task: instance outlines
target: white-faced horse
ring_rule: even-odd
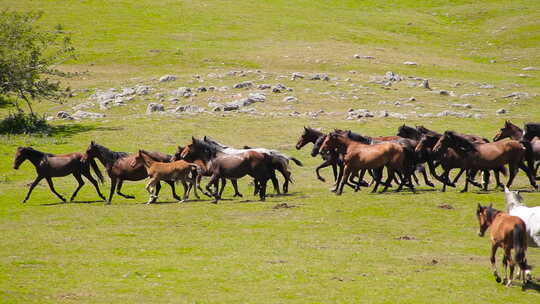
[[[526,225],[527,232],[528,238],[528,247],[540,247],[540,206],[534,207],[528,207],[524,205],[522,196],[520,195],[518,191],[511,191],[505,187],[506,208],[509,214],[521,218]]]

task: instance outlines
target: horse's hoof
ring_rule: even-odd
[[[111,205],[111,201],[105,201],[104,204],[107,205]]]
[[[184,203],[185,201],[185,199],[181,199],[183,200],[178,200],[177,203]]]
[[[326,179],[322,178],[319,177],[318,179],[323,182],[325,182],[325,180]]]
[[[218,204],[218,200],[213,200],[215,201],[211,201],[212,204]]]
[[[498,276],[496,276],[496,281],[497,283],[501,283],[501,278]]]

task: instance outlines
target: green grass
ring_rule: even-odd
[[[519,125],[539,119],[540,71],[521,71],[526,66],[540,67],[540,4],[534,1],[212,1],[2,1],[1,6],[17,10],[44,9],[43,27],[61,23],[72,33],[80,57],[60,68],[86,73],[66,81],[74,89],[91,89],[61,104],[42,102],[34,107],[49,116],[86,101],[95,89],[119,88],[144,83],[156,89],[152,94],[134,99],[125,107],[111,108],[104,119],[75,122],[52,121],[52,136],[0,136],[0,302],[5,303],[376,303],[536,303],[540,296],[536,290],[521,291],[520,287],[505,288],[494,282],[489,265],[489,238],[479,239],[474,211],[478,202],[504,208],[503,194],[496,191],[459,194],[455,188],[442,193],[421,186],[419,194],[404,193],[370,194],[367,188],[356,194],[348,189],[339,197],[329,192],[332,183],[317,182],[313,171],[321,160],[309,157],[310,146],[299,152],[293,148],[303,126],[346,128],[370,135],[394,135],[401,124],[422,124],[439,131],[451,129],[492,138],[507,118]],[[126,182],[123,190],[138,197],[132,201],[115,196],[112,206],[104,206],[89,183],[79,192],[78,203],[60,204],[44,182],[37,187],[26,205],[20,204],[35,173],[30,163],[24,163],[18,171],[12,169],[15,147],[26,144],[51,153],[84,151],[92,139],[116,151],[157,150],[171,153],[180,144],[186,144],[192,136],[208,135],[234,146],[248,145],[275,148],[301,159],[306,166],[293,168],[294,183],[289,196],[269,197],[266,203],[257,202],[246,178],[238,184],[246,197],[210,204],[208,200],[176,204],[166,186],[159,199],[166,203],[147,206],[144,182]],[[292,93],[268,94],[266,103],[253,105],[261,115],[230,113],[187,115],[143,115],[147,104],[158,100],[154,93],[164,93],[166,108],[175,108],[167,100],[173,87],[229,86],[244,80],[273,84],[282,83],[295,89]],[[409,78],[386,89],[368,80],[391,70],[404,76],[428,77],[433,88],[454,91],[457,97],[439,95],[408,84]],[[473,110],[457,110],[484,114],[483,119],[417,118],[412,111],[438,113],[453,103],[471,103]],[[345,119],[348,108],[407,113],[407,120],[375,118],[351,121]],[[231,89],[225,92],[207,92],[179,103],[206,106],[211,95],[223,103],[246,95],[249,91]],[[327,82],[279,78],[297,71],[308,74],[322,71],[340,80]],[[66,197],[77,187],[72,177],[55,179],[56,189]],[[266,78],[252,72],[244,77],[209,78],[208,74],[261,69]],[[314,118],[288,116],[292,111],[304,112],[322,110],[326,113]],[[527,252],[530,265],[540,266],[540,250],[532,248]],[[500,98],[514,91],[528,92],[532,98],[515,100]],[[155,79],[164,74],[177,74],[178,81],[159,85]],[[538,205],[538,193],[523,193],[527,205]],[[513,187],[530,189],[522,172]],[[286,104],[281,100],[289,94],[298,97],[299,103]],[[460,95],[479,91],[483,95],[461,100]],[[376,56],[375,60],[352,59],[357,54]],[[296,208],[272,209],[276,204],[286,202]],[[0,118],[12,109],[7,105],[0,105]],[[478,84],[493,83],[496,89],[479,89]],[[509,109],[509,115],[494,115],[497,108]],[[403,66],[402,61],[417,61],[418,67]],[[203,83],[194,82],[193,74],[202,75]],[[108,179],[100,188],[108,194]],[[397,240],[402,236],[412,236],[415,240]],[[437,208],[450,203],[452,210]],[[394,106],[395,101],[414,106]],[[88,110],[102,112],[95,104]],[[522,72],[530,78],[516,77]],[[225,198],[233,195],[227,188]],[[323,173],[330,180],[330,170]],[[417,101],[407,102],[412,95]]]

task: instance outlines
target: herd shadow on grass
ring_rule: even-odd
[[[52,126],[51,129],[50,135],[54,137],[71,137],[78,134],[93,131],[118,131],[123,130],[123,128],[115,127],[108,127],[91,125],[75,124],[67,124],[65,125]]]

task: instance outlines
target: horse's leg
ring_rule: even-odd
[[[270,177],[272,184],[273,184],[274,190],[277,195],[281,195],[279,184],[275,173],[275,170],[271,170]],[[287,182],[287,179],[285,179],[285,182]]]
[[[151,178],[146,187],[147,190],[150,194],[149,200],[148,200],[147,204],[150,204],[155,203],[158,197],[157,194],[158,194],[157,190],[159,182],[160,181],[156,178]]]
[[[128,195],[121,193],[121,189],[123,184],[123,180],[121,179],[119,179],[118,182],[116,193],[121,196],[127,199],[133,199],[136,197],[132,195]]]
[[[333,192],[337,192],[340,187],[343,188],[345,183],[342,182],[343,178],[344,170],[344,166],[342,163],[338,163],[338,178],[336,183],[334,189],[330,190]]]
[[[443,166],[444,170],[444,171],[442,175],[441,174],[441,178],[443,182],[443,186],[441,190],[441,192],[445,192],[446,190],[447,185],[447,181],[449,181],[449,174],[451,169],[449,168],[444,168]]]
[[[25,203],[28,199],[35,186],[41,181],[44,177],[40,175],[38,175],[35,180],[34,180],[30,186],[30,187],[22,203]]]
[[[490,260],[493,273],[496,279],[497,283],[501,283],[501,279],[497,271],[496,262],[496,258],[495,258],[498,247],[496,244],[492,244]]]
[[[198,185],[197,180],[199,176],[197,175],[198,176],[193,176],[190,181],[191,184],[193,188],[194,194],[197,200],[200,200],[200,197],[198,193],[197,192],[197,187]]]
[[[490,180],[490,175],[489,170],[483,170],[483,183],[482,188],[484,191],[488,191],[488,188]]]
[[[173,193],[173,198],[178,201],[183,200],[177,195],[175,187],[175,182],[173,181],[164,181],[171,187],[172,195]],[[157,194],[155,195],[158,195],[160,191],[161,187],[160,183],[159,183],[155,186],[157,186]]]
[[[462,168],[460,168],[460,170],[456,176],[453,181],[450,181],[449,173],[446,177],[446,179],[449,184],[449,186],[455,187],[455,185],[458,181],[461,176],[466,170]]]
[[[385,167],[381,167],[373,170],[373,180],[375,181],[375,185],[371,192],[372,193],[376,193],[378,188],[381,183],[382,176],[382,172],[384,168]]]
[[[468,191],[469,179],[470,178],[466,176],[465,182],[465,187],[459,192],[463,193]],[[466,175],[469,173],[467,171]]]
[[[415,183],[418,185],[419,185],[419,181],[418,177],[417,177],[415,172],[413,172],[412,175],[413,178]]]
[[[508,286],[510,286],[513,279],[514,278],[515,262],[512,258],[511,252],[510,251],[512,250],[508,250],[508,261],[510,269],[510,274],[509,279],[507,285]]]
[[[105,204],[111,204],[112,202],[112,198],[115,192],[115,190],[117,183],[117,178],[112,176],[111,177],[111,184],[110,189],[109,200],[105,202],[107,203]]]
[[[317,178],[320,180],[320,181],[325,182],[325,179],[320,175],[319,170],[321,169],[329,166],[332,165],[333,167],[337,165],[336,163],[331,160],[325,160],[324,162],[315,169]],[[337,183],[337,179],[336,177],[336,181]]]
[[[333,163],[331,164],[334,178],[334,181],[337,182],[338,175],[338,171],[337,164],[335,163]]]
[[[260,201],[265,201],[266,195],[267,179],[263,179],[263,180],[258,181],[260,189],[259,191]]]
[[[385,186],[381,192],[382,193],[386,192],[390,184],[394,178],[395,170],[389,166],[387,166],[387,172],[388,176],[385,182]]]
[[[515,163],[509,163],[509,179],[508,179],[506,187],[510,189],[511,184],[512,184],[515,177],[518,172],[519,168],[517,167]]]
[[[243,197],[243,195],[238,191],[238,187],[237,180],[233,179],[232,178],[231,182],[233,186],[235,192],[233,197]]]
[[[53,182],[51,177],[46,177],[46,180],[48,184],[51,191],[60,199],[64,202],[66,202],[66,199],[59,194],[54,188]]]
[[[507,254],[507,250],[505,248],[505,252],[502,261],[502,263],[504,271],[504,277],[502,283],[504,285],[508,287],[509,286],[508,273],[508,262],[509,258]]]
[[[538,190],[538,186],[536,183],[534,174],[527,168],[523,162],[520,162],[519,164],[519,168],[523,170],[527,175],[529,179],[531,186],[532,186],[537,190]]]
[[[351,172],[350,168],[347,166],[346,165],[340,177],[340,182],[338,191],[336,193],[337,195],[341,195],[343,191],[343,189],[348,180],[350,176]]]
[[[504,185],[500,182],[500,176],[499,171],[495,170],[493,170],[496,182],[496,188],[499,188],[504,189]]]
[[[187,200],[189,196],[189,193],[191,189],[191,184],[189,187],[187,184],[183,179],[181,182],[184,190],[184,193],[183,198],[178,202],[183,202]]]
[[[214,184],[215,187],[217,187],[215,184],[219,179],[218,175],[215,173],[211,176],[210,180],[206,186],[206,190],[214,196],[214,201],[213,199],[212,203],[217,204],[220,197],[218,191],[212,192],[211,188]],[[225,184],[225,182],[222,183]]]
[[[435,185],[430,181],[428,177],[427,172],[424,165],[419,165],[417,166],[419,173],[420,171],[422,175],[425,183],[426,185],[431,187],[435,187]]]
[[[227,181],[227,179],[226,178],[222,178],[216,182],[216,192],[218,188],[219,188],[219,195],[218,193],[219,198],[222,198],[222,195],[224,191]],[[220,189],[219,186],[219,181],[221,181],[221,187]],[[231,181],[232,183],[232,180]]]
[[[88,171],[83,170],[82,173],[82,175],[86,177],[94,186],[97,192],[101,199],[106,200],[105,196],[102,194],[99,188],[98,182],[96,181],[90,173],[88,169]]]
[[[78,183],[78,185],[76,189],[72,195],[70,199],[70,202],[72,202],[76,196],[78,192],[84,185],[85,184],[82,178],[81,177],[80,173],[73,173],[73,175],[77,181]]]

